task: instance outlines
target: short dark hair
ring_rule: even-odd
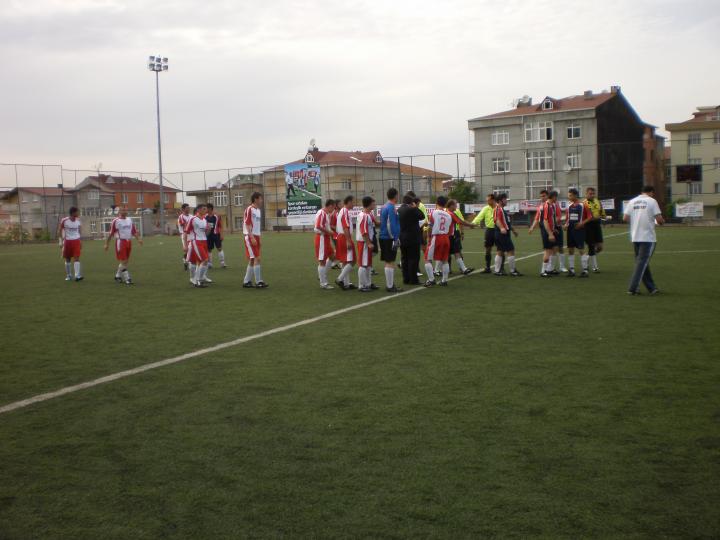
[[[495,201],[496,197],[494,193],[490,193],[486,195],[486,198],[489,198]]]
[[[413,196],[413,202],[418,205],[421,204],[421,199],[415,196],[414,198]]]
[[[406,195],[403,196],[403,203],[408,205],[413,203],[414,201],[414,200],[411,196],[406,194]]]
[[[449,199],[446,205],[447,206],[453,205],[458,205],[458,201],[454,199]]]
[[[74,207],[70,207],[68,212],[70,216],[71,215],[74,213],[78,212],[78,208],[73,206]]]
[[[184,203],[181,205],[181,209],[184,209],[190,206],[189,205],[188,203]]]
[[[369,196],[364,196],[362,200],[363,209],[364,208],[368,208],[374,201],[373,197]]]
[[[208,209],[209,210],[214,209],[214,205],[211,203],[207,203],[206,206]]]
[[[495,200],[499,202],[499,201],[506,200],[508,197],[506,193],[503,192],[496,195],[495,196]]]
[[[441,207],[445,207],[446,206],[448,202],[448,198],[445,196],[442,195],[437,197],[436,204]]]
[[[557,191],[553,190],[548,193],[548,196],[552,198],[555,197],[555,199],[559,195]]]
[[[414,191],[410,190],[406,192],[406,195],[411,196],[409,197],[417,198],[417,196]]]
[[[207,204],[201,203],[202,204],[198,204],[195,208],[194,213],[198,212],[201,208],[203,208],[207,207]]]
[[[253,192],[251,196],[251,203],[253,203],[260,198],[262,198],[262,194],[259,192]]]
[[[591,191],[596,191],[594,187],[593,186],[589,186],[586,188],[586,192]]]
[[[387,190],[387,196],[388,200],[396,199],[398,195],[398,191],[396,188],[392,187]]]
[[[335,206],[335,200],[333,199],[327,199],[325,203],[325,207],[327,208],[328,207]]]
[[[343,204],[348,204],[348,203],[353,201],[354,200],[354,196],[352,195],[347,195],[343,200]]]
[[[576,196],[580,195],[579,194],[578,190],[575,188],[571,188],[567,191],[570,193]]]
[[[547,189],[543,189],[540,191],[540,195],[544,194],[548,195],[549,193]]]
[[[642,189],[642,193],[654,193],[655,191],[655,190],[654,186],[647,184],[648,185],[644,185]]]

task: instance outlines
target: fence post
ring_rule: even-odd
[[[231,170],[227,169],[227,180],[228,198],[227,202],[226,213],[228,224],[228,229],[232,235],[233,230],[232,219],[232,188],[230,180],[230,171]]]
[[[18,206],[19,233],[19,239],[21,246],[23,243],[23,231],[22,216],[21,201],[19,184],[18,177],[17,164],[14,164],[14,170],[16,183]]]
[[[47,198],[45,186],[45,176],[44,165],[41,165],[41,173],[43,192],[43,212],[45,224],[45,230],[46,234],[49,234],[49,230],[47,210]]]

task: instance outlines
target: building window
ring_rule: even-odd
[[[716,144],[720,144],[720,131],[717,131],[713,133],[713,143]]]
[[[88,193],[88,200],[99,200],[100,198],[100,191],[98,190],[89,190]]]
[[[542,107],[543,110],[552,110],[553,108],[553,103],[552,101],[548,99],[543,102]]]
[[[689,133],[688,136],[688,145],[697,145],[701,144],[701,134],[699,133]]]
[[[550,190],[552,186],[552,182],[549,180],[532,180],[529,185],[526,186],[527,194],[527,198],[533,200],[540,198],[540,193],[543,189]]]
[[[122,193],[121,196],[121,203],[123,204],[127,204],[128,202],[128,194],[126,193]]]
[[[91,233],[97,233],[97,222],[94,220],[93,219],[90,223],[90,227]]]
[[[579,153],[571,153],[567,154],[566,161],[567,166],[571,169],[581,169],[581,157]]]
[[[39,198],[37,194],[33,194],[32,198],[32,202],[38,202],[39,200]]]
[[[688,182],[688,195],[694,195],[701,194],[702,192],[702,182]]]
[[[720,193],[720,183],[714,183],[715,193]]]
[[[547,121],[543,122],[525,123],[525,142],[552,141],[553,139],[553,121]]]
[[[578,123],[573,123],[567,126],[567,139],[581,139],[581,127]]]
[[[542,150],[538,151],[531,151],[526,153],[526,171],[530,172],[541,171],[549,171],[553,170],[553,152],[550,150]]]
[[[345,190],[351,190],[352,188],[352,183],[351,179],[345,179],[340,181],[340,189]]]
[[[381,155],[379,154],[377,154],[375,158],[375,162],[379,164],[382,163],[383,163],[383,159]]]
[[[720,169],[720,159],[719,157],[715,157],[717,158],[714,158],[714,168],[716,169]]]
[[[493,173],[505,173],[510,172],[510,163],[509,159],[505,158],[492,158],[492,167]]]
[[[702,158],[689,158],[688,160],[688,164],[691,165],[702,165]]]
[[[509,144],[509,131],[497,131],[492,133],[491,138],[491,145],[505,145]]]
[[[163,202],[164,204],[168,204],[169,202],[169,194],[165,193],[163,193]]]
[[[506,194],[509,198],[510,194],[510,186],[493,186],[493,194],[495,195]]]
[[[136,202],[139,203],[143,203],[144,201],[144,194],[142,193],[138,193],[136,197]]]
[[[237,207],[243,206],[242,205],[242,195],[239,193],[234,193],[233,196],[233,205]]]
[[[214,191],[214,206],[219,207],[226,207],[228,200],[227,192],[223,191]]]

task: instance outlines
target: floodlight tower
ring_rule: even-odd
[[[165,234],[165,220],[164,211],[163,188],[162,160],[161,145],[160,115],[159,96],[159,73],[168,70],[168,57],[154,56],[149,56],[148,65],[149,70],[155,72],[156,78],[156,102],[157,124],[158,154],[159,183],[160,211],[160,225],[161,233]]]

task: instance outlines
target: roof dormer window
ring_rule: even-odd
[[[542,104],[542,110],[552,110],[553,108],[553,104],[552,100],[548,99],[546,99]]]
[[[375,163],[379,163],[377,164],[383,163],[383,159],[381,155],[381,154],[378,153],[375,157]]]
[[[308,152],[305,158],[305,162],[308,163],[314,163],[314,156],[310,153]]]

